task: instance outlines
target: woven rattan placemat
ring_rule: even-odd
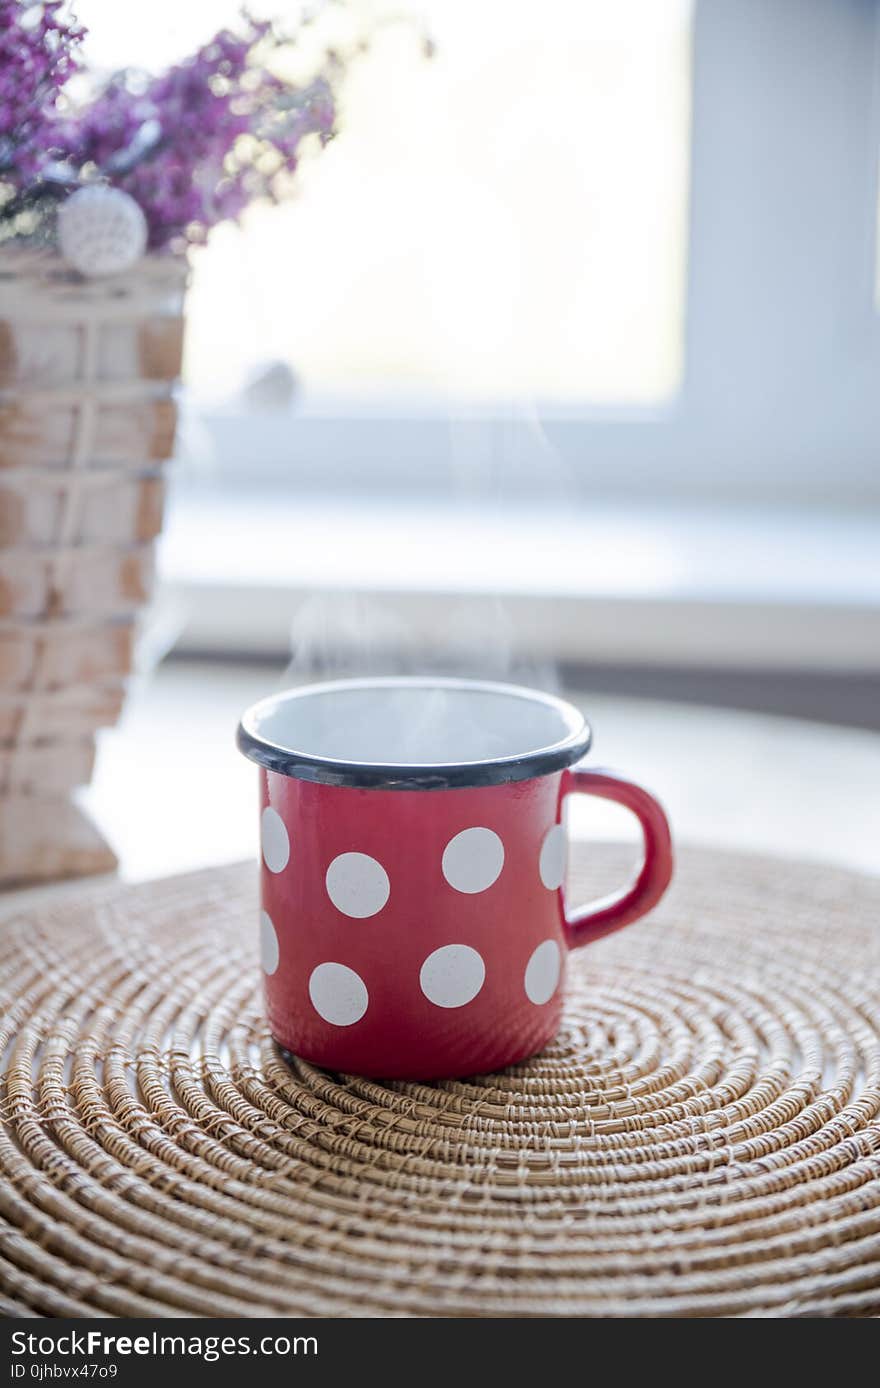
[[[436,1085],[375,1083],[285,1063],[265,1033],[256,985],[255,869],[239,865],[150,884],[83,889],[0,926],[4,1069],[0,1158],[0,1306],[9,1315],[534,1315],[871,1314],[880,1308],[880,882],[831,869],[692,850],[681,854],[675,886],[654,917],[573,957],[567,1018],[557,1042],[538,1059],[503,1074]],[[601,885],[590,861],[619,876],[620,852],[601,849],[579,857],[574,894],[591,894]]]

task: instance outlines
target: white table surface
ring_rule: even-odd
[[[567,691],[584,708],[594,727],[594,763],[615,766],[641,780],[663,799],[679,840],[831,862],[880,873],[880,734],[758,714]],[[124,877],[137,880],[246,857],[256,852],[256,769],[237,752],[233,739],[238,716],[249,703],[278,687],[279,673],[267,667],[172,660],[134,686],[120,726],[101,735],[95,779],[81,797],[117,851]],[[626,812],[605,802],[576,799],[570,820],[575,836],[636,837]]]

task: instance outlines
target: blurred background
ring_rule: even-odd
[[[339,138],[300,171],[296,196],[280,207],[255,207],[193,254],[180,428],[157,600],[142,643],[141,673],[120,727],[102,735],[97,773],[84,799],[133,877],[245,856],[255,845],[255,776],[232,746],[236,718],[247,703],[287,682],[338,674],[429,670],[516,679],[569,693],[594,721],[596,757],[644,779],[667,802],[678,837],[880,868],[880,275],[878,271],[880,8],[874,0],[545,0],[541,7],[514,0],[378,2],[354,8],[372,40],[343,85]],[[125,8],[112,0],[77,0],[92,64],[158,67],[183,56],[237,11],[227,0],[152,0],[150,32],[135,35]],[[622,811],[577,805],[577,834],[625,834]],[[256,14],[297,10],[277,1]]]

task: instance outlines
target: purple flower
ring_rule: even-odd
[[[241,33],[223,29],[191,57],[151,80],[131,71],[117,74],[89,105],[57,125],[53,138],[71,167],[93,166],[137,200],[147,217],[151,249],[202,239],[216,222],[239,217],[248,203],[257,198],[276,199],[282,181],[296,169],[302,139],[314,132],[325,142],[334,133],[335,105],[330,81],[323,74],[303,88],[280,79],[265,66],[279,44],[269,23],[243,18]]]
[[[85,32],[74,19],[61,17],[62,0],[46,0],[42,3],[30,3],[26,0],[0,0],[0,178],[15,190],[34,178],[51,153],[51,130],[57,98],[66,81],[79,66],[77,50]]]
[[[142,207],[148,223],[150,249],[179,248],[203,238],[216,222],[238,218],[253,199],[278,200],[298,165],[302,140],[313,134],[324,144],[333,135],[336,111],[333,83],[343,68],[339,55],[328,53],[323,71],[307,84],[294,84],[276,72],[275,57],[289,43],[272,24],[243,15],[238,29],[222,29],[189,58],[154,77],[130,69],[116,73],[90,100],[74,109],[57,101],[67,79],[78,67],[76,49],[84,33],[75,22],[59,20],[60,1],[0,0],[0,234],[34,234],[34,226],[51,227],[51,211],[73,186],[99,178],[127,191]]]

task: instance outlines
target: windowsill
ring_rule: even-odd
[[[276,654],[288,651],[296,617],[306,599],[327,598],[320,616],[322,641],[344,641],[352,621],[363,624],[363,600],[373,600],[379,634],[427,652],[450,645],[475,600],[502,601],[507,642],[522,655],[578,662],[792,669],[878,670],[880,660],[880,516],[808,510],[625,502],[498,505],[283,495],[266,490],[184,486],[176,488],[160,553],[161,593],[181,624],[178,646],[183,650]],[[355,618],[345,598],[359,600]]]

